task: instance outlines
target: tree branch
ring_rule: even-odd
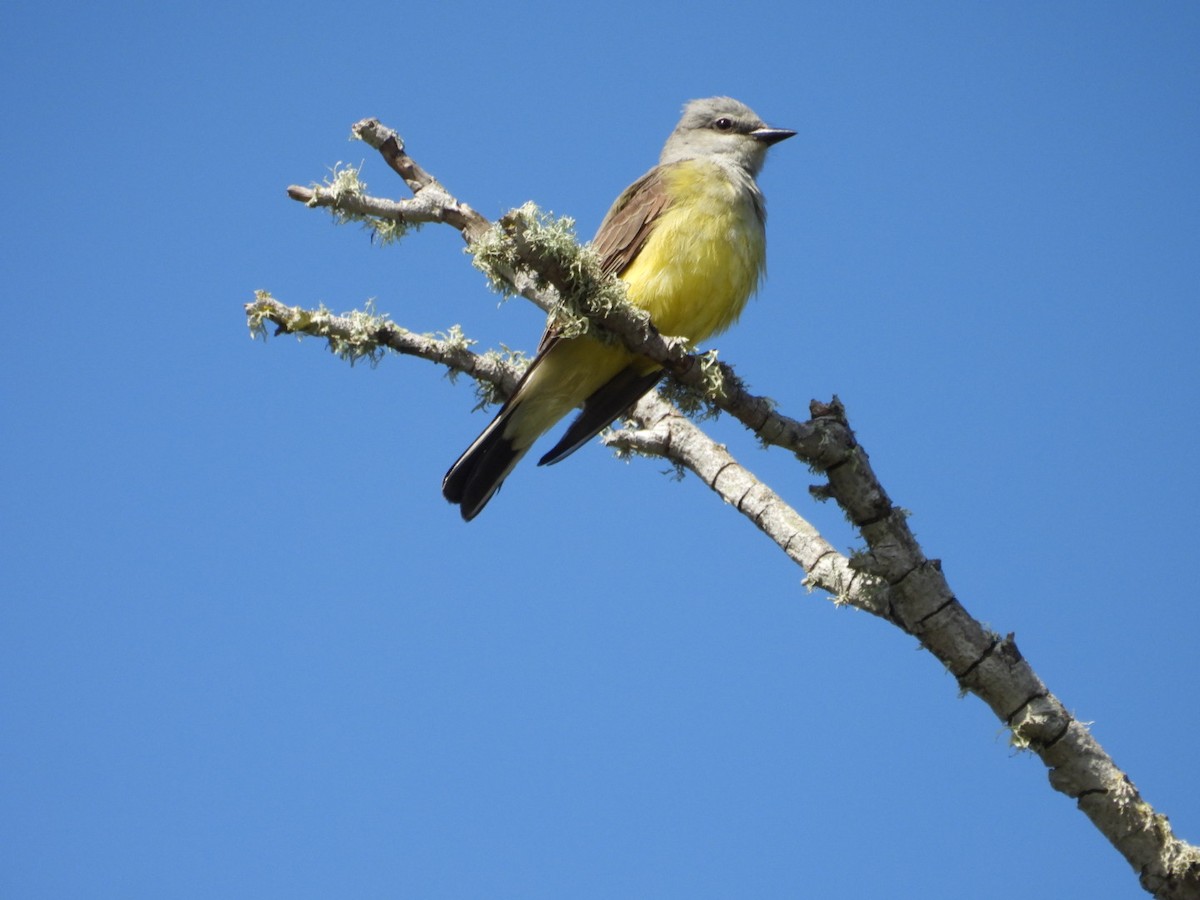
[[[661,456],[693,472],[782,548],[806,573],[806,583],[829,591],[836,599],[881,616],[918,639],[954,676],[963,690],[978,695],[1009,729],[1015,746],[1035,752],[1048,767],[1052,787],[1070,797],[1137,871],[1143,888],[1162,898],[1200,898],[1200,850],[1175,837],[1165,816],[1154,811],[1086,729],[1046,687],[1020,653],[1011,634],[1001,638],[972,618],[951,591],[936,560],[929,560],[874,473],[838,399],[810,405],[810,420],[802,422],[777,413],[768,399],[751,395],[730,367],[686,351],[686,343],[659,335],[636,308],[615,300],[587,249],[565,250],[555,226],[527,209],[512,212],[493,225],[450,193],[408,156],[398,135],[372,118],[356,123],[353,133],[375,147],[415,194],[410,201],[379,200],[344,186],[287,189],[292,198],[376,222],[410,225],[441,221],[458,229],[491,279],[553,311],[564,305],[590,325],[664,367],[677,382],[700,391],[709,403],[737,418],[766,443],[786,449],[827,477],[827,483],[811,490],[820,499],[834,499],[865,540],[866,550],[850,560],[833,550],[812,526],[660,396],[644,397],[633,414],[635,426],[606,438],[619,449]],[[262,294],[246,308],[253,330],[272,320],[286,332],[322,335],[342,356],[372,358],[383,347],[436,362],[495,386],[497,396],[512,392],[519,369],[509,363],[470,352],[460,334],[442,339],[416,335],[384,320],[362,321],[288,307]]]
[[[851,561],[833,548],[809,522],[733,457],[723,445],[719,444],[656,393],[651,393],[638,402],[630,418],[637,427],[617,431],[605,437],[605,443],[619,450],[664,458],[696,474],[705,484],[777,544],[787,556],[804,569],[806,586],[827,591],[838,604],[847,604],[889,620],[889,587],[882,581],[854,567]]]

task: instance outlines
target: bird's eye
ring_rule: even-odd
[[[724,132],[728,132],[732,130],[734,126],[733,120],[727,117],[721,117],[714,121],[713,126],[719,131]]]

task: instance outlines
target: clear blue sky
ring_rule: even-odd
[[[336,161],[363,162],[372,192],[404,197],[404,186],[347,129],[370,114],[401,130],[416,158],[489,217],[531,199],[593,231],[614,195],[650,166],[685,99],[729,93],[800,136],[774,149],[761,183],[769,199],[770,279],[737,328],[715,343],[753,387],[802,417],[810,399],[840,395],[882,479],[967,608],[1000,633],[1013,632],[1032,665],[1186,839],[1200,841],[1197,686],[1200,366],[1200,9],[1193,4],[771,3],[643,3],[9,4],[0,15],[4,176],[3,530],[0,677],[0,895],[13,898],[408,897],[1139,897],[1134,875],[1031,757],[1012,752],[1000,724],[905,636],[803,589],[800,572],[692,477],[675,483],[657,462],[618,463],[597,443],[555,468],[521,467],[480,519],[466,526],[438,494],[442,473],[485,423],[468,386],[412,359],[349,369],[312,341],[248,339],[241,307],[259,287],[292,304],[355,308],[370,298],[407,328],[437,332],[457,322],[483,343],[532,348],[541,315],[520,300],[498,306],[450,230],[430,227],[386,250],[285,198],[285,185],[319,180]],[[810,500],[806,469],[721,420],[711,430],[845,550],[857,544],[836,509]]]

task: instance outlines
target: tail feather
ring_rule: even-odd
[[[582,410],[558,443],[539,461],[543,466],[566,457],[630,407],[661,378],[661,369],[644,374],[634,365],[623,365],[627,355],[588,341],[552,341],[541,350],[495,418],[446,473],[442,486],[443,495],[451,502],[459,505],[463,519],[469,521],[479,514],[534,442],[573,408],[582,404]]]
[[[528,447],[518,449],[510,438],[505,437],[504,433],[508,410],[503,410],[488,427],[451,467],[443,479],[442,492],[448,501],[459,505],[462,518],[469,522],[480,512],[499,489],[503,481],[527,451]]]
[[[512,397],[483,432],[450,468],[443,479],[442,492],[447,500],[460,506],[460,513],[466,522],[476,517],[500,488],[504,480],[542,433],[570,407],[570,401],[562,398],[553,403],[538,402],[522,396],[522,387],[528,383],[528,372]],[[662,377],[661,369],[642,374],[633,366],[627,366],[591,393],[582,405],[582,410],[556,445],[539,461],[539,465],[553,464],[568,456],[629,408]]]
[[[499,490],[505,479],[530,448],[517,449],[510,438],[504,437],[504,416],[503,411],[459,458],[442,479],[442,496],[457,504],[464,521],[473,520]]]
[[[524,446],[517,447],[513,435],[506,436],[505,431],[512,432],[512,421],[520,408],[522,392],[543,359],[539,355],[524,373],[513,392],[487,427],[453,464],[444,476],[442,486],[443,496],[449,501],[460,506],[460,513],[465,522],[476,517],[500,488],[505,478],[528,451],[531,440],[523,441]]]

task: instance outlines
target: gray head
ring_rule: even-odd
[[[704,158],[740,167],[753,176],[761,170],[769,146],[795,135],[794,131],[768,127],[747,105],[728,97],[714,97],[690,101],[684,108],[683,116],[666,142],[660,157],[660,165],[688,159]]]

